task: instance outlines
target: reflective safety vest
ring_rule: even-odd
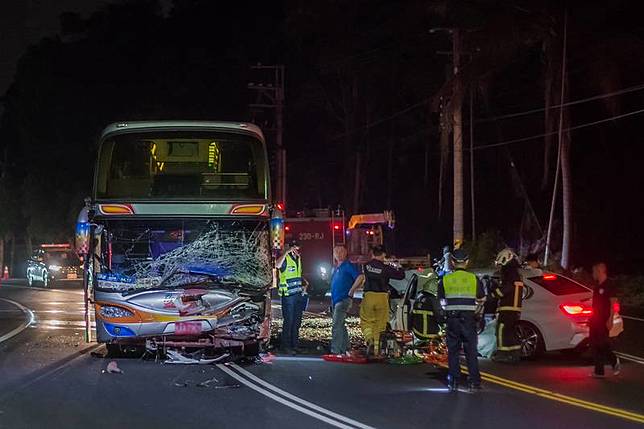
[[[280,267],[279,275],[280,281],[278,291],[280,296],[290,296],[303,291],[302,284],[302,278],[301,257],[295,260],[290,254],[285,257],[286,268],[283,271]]]
[[[476,300],[478,279],[475,274],[462,270],[457,270],[448,274],[443,277],[443,285],[446,303],[445,308],[446,311],[475,311],[477,307]]]

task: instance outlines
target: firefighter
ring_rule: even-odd
[[[281,339],[281,347],[283,352],[291,354],[296,354],[299,340],[299,332],[302,320],[303,313],[308,303],[308,296],[306,293],[306,282],[302,276],[302,264],[299,245],[295,240],[289,243],[288,248],[277,262],[276,266],[279,271],[279,287],[278,291],[281,298],[283,321],[283,325]]]
[[[360,316],[361,328],[367,347],[367,354],[380,356],[380,334],[386,330],[389,319],[389,303],[390,279],[401,280],[405,278],[405,271],[401,268],[394,266],[386,261],[386,254],[383,246],[377,245],[372,250],[372,259],[364,265],[362,274],[355,281],[348,295],[352,298],[356,290],[364,285],[364,294],[360,309]]]
[[[519,361],[521,348],[516,335],[516,327],[521,317],[523,293],[524,285],[519,271],[520,265],[519,258],[511,248],[505,248],[497,255],[495,263],[500,269],[500,281],[493,290],[493,295],[498,298],[496,334],[497,338],[497,350],[492,358],[494,361],[514,363]]]
[[[466,271],[469,260],[468,254],[462,249],[457,249],[452,254],[454,266],[454,271],[446,275],[440,280],[438,288],[438,297],[443,304],[447,319],[448,372],[448,388],[453,392],[457,390],[458,381],[460,377],[460,366],[459,357],[462,346],[464,351],[469,374],[468,387],[472,391],[481,389],[481,380],[477,357],[477,315],[485,300],[485,294],[481,283],[474,273]]]
[[[419,340],[431,340],[439,337],[441,316],[442,310],[436,295],[437,290],[438,277],[433,270],[429,269],[418,275],[418,287],[419,291],[414,300],[413,307],[411,311],[411,329]]]

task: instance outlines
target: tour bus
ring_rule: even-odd
[[[261,130],[253,124],[241,123],[186,121],[163,121],[159,122],[129,122],[109,125],[100,136],[92,197],[88,198],[77,224],[77,248],[85,262],[85,289],[88,301],[95,309],[95,334],[98,342],[105,343],[110,351],[145,345],[149,351],[164,348],[197,348],[207,350],[234,350],[246,355],[255,355],[270,336],[270,290],[274,279],[274,257],[283,244],[283,231],[279,232],[281,213],[271,203],[269,172],[265,141]],[[87,314],[87,327],[91,323]]]

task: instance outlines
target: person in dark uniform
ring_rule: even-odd
[[[442,318],[442,309],[439,301],[432,286],[435,279],[437,288],[438,276],[432,271],[422,277],[429,279],[421,283],[421,276],[419,276],[418,283],[419,290],[414,300],[413,307],[411,310],[411,328],[416,337],[421,340],[429,340],[439,338],[440,330],[440,322]]]
[[[401,280],[405,278],[405,271],[386,262],[386,254],[383,246],[375,246],[372,250],[372,259],[364,265],[362,274],[355,281],[348,296],[353,297],[355,291],[364,285],[364,293],[360,309],[360,316],[361,328],[367,347],[367,354],[380,355],[380,334],[386,330],[389,319],[389,301],[390,279]]]
[[[438,297],[444,304],[447,320],[448,374],[448,386],[451,392],[457,391],[458,382],[460,377],[460,366],[459,357],[462,346],[464,350],[469,374],[468,386],[470,390],[477,390],[481,388],[481,378],[478,365],[477,354],[477,326],[476,315],[485,300],[485,293],[482,285],[476,275],[466,270],[469,260],[468,254],[463,249],[457,249],[452,254],[454,265],[454,271],[446,275],[440,280],[438,290]]]
[[[594,370],[591,376],[602,379],[605,375],[604,368],[605,363],[608,362],[612,367],[614,375],[619,375],[621,368],[621,364],[618,357],[612,351],[610,340],[610,331],[613,325],[614,308],[617,301],[615,287],[613,283],[607,276],[607,265],[602,262],[593,265],[593,278],[595,282],[592,301],[593,311],[590,321],[590,343],[593,354],[594,362]]]
[[[518,255],[511,249],[505,248],[497,256],[495,263],[500,269],[500,283],[493,291],[493,295],[498,298],[496,335],[497,339],[497,350],[491,358],[495,361],[499,362],[514,363],[520,361],[521,353],[521,347],[516,335],[516,329],[521,317],[524,285],[519,271],[520,265]]]

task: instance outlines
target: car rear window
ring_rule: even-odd
[[[553,275],[543,275],[545,276],[530,277],[529,280],[541,286],[553,294],[558,296],[575,294],[589,292],[589,289],[567,278]]]

